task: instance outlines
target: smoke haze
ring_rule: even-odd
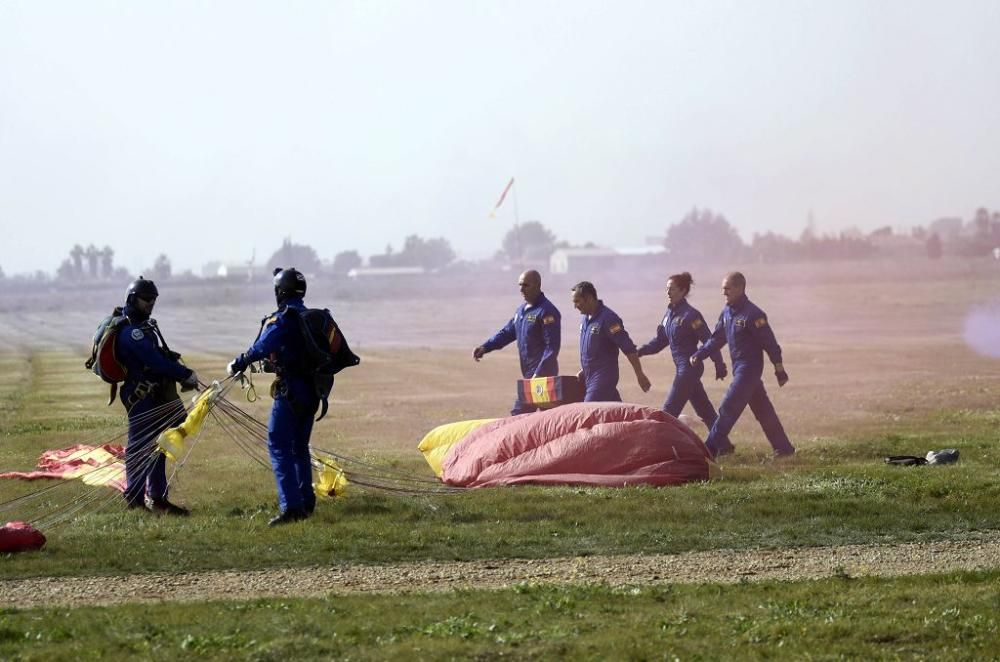
[[[769,230],[798,236],[811,213],[820,231],[924,224],[940,216],[968,216],[975,207],[999,208],[996,175],[1000,170],[1000,39],[1000,5],[994,2],[661,2],[462,2],[141,3],[9,2],[0,3],[0,212],[4,229],[0,266],[8,275],[38,269],[54,271],[72,244],[112,245],[118,263],[135,273],[166,251],[179,272],[213,260],[238,262],[273,251],[285,236],[312,245],[323,259],[350,248],[369,256],[411,234],[446,237],[463,258],[491,255],[515,218],[540,220],[563,240],[635,246],[662,232],[694,205],[722,211],[745,238]],[[515,196],[492,221],[486,217],[509,177],[517,177]]]

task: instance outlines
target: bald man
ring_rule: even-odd
[[[523,378],[558,376],[558,357],[561,340],[561,315],[554,305],[546,298],[541,288],[541,276],[537,270],[527,270],[519,276],[518,285],[524,300],[507,324],[484,343],[474,349],[473,358],[478,362],[489,352],[503,348],[516,340]],[[516,400],[510,414],[514,415],[536,411],[537,407]]]
[[[711,338],[691,356],[690,363],[695,365],[728,344],[733,368],[733,380],[719,407],[719,414],[706,439],[706,446],[714,457],[732,452],[727,436],[748,404],[773,448],[775,458],[792,456],[795,452],[768,396],[761,378],[764,366],[763,355],[765,351],[773,364],[778,387],[782,386],[789,380],[782,363],[782,353],[765,313],[746,297],[746,279],[741,272],[730,272],[722,282],[722,292],[726,303]]]

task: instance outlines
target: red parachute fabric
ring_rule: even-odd
[[[449,485],[475,487],[521,484],[582,485],[618,487],[636,485],[664,486],[709,479],[710,455],[699,437],[686,426],[665,412],[633,404],[615,403],[575,403],[544,411],[495,420],[472,431],[449,451],[443,463],[442,480]]]
[[[0,528],[0,553],[10,553],[42,549],[46,541],[45,536],[31,525],[21,521],[11,521]]]
[[[44,479],[73,479],[80,478],[89,484],[106,485],[121,492],[125,491],[125,475],[123,462],[124,450],[122,446],[114,444],[95,446],[79,444],[67,448],[46,450],[40,457],[35,471],[23,472],[16,471],[0,473],[0,478],[12,478],[29,480]]]

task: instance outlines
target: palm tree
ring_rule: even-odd
[[[89,277],[96,280],[98,275],[98,270],[99,250],[92,244],[86,248],[85,254],[88,264]]]
[[[82,258],[84,254],[84,249],[77,243],[70,252],[71,259],[72,259],[74,274],[78,277],[82,276],[83,272],[82,263]]]
[[[100,252],[101,264],[101,274],[104,279],[111,279],[113,272],[113,262],[114,252],[112,248],[106,245]]]

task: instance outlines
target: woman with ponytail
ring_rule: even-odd
[[[668,307],[653,339],[638,348],[639,357],[658,353],[669,346],[676,369],[675,378],[662,408],[666,412],[677,418],[689,400],[699,418],[711,429],[717,418],[717,413],[709,399],[701,381],[705,364],[691,365],[690,358],[696,351],[699,345],[710,339],[711,333],[701,313],[686,301],[694,280],[689,272],[669,276],[667,284]],[[714,363],[716,380],[723,380],[727,375],[727,368],[717,350],[709,356]],[[719,455],[731,453],[733,449],[727,438],[718,453]]]

